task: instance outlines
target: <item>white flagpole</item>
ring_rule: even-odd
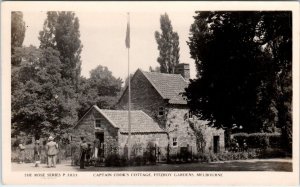
[[[128,146],[128,159],[130,159],[131,147],[131,92],[130,75],[130,47],[126,48],[128,49],[128,138],[127,142]],[[130,35],[130,15],[128,12],[128,16],[129,32],[129,37]],[[130,44],[130,39],[129,42]]]

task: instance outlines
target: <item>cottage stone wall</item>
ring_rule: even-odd
[[[134,76],[131,80],[131,109],[134,110],[142,110],[159,124],[161,128],[165,128],[165,120],[164,116],[160,116],[158,115],[159,109],[159,107],[163,107],[166,108],[166,103],[160,95],[139,69],[134,75]],[[116,106],[117,109],[126,110],[128,109],[128,90],[126,90],[122,97],[120,99]]]
[[[181,106],[172,106],[168,108],[167,121],[168,132],[170,132],[170,139],[169,139],[171,147],[171,153],[175,154],[179,152],[181,147],[185,147],[188,145],[189,149],[191,149],[194,155],[198,153],[197,144],[197,140],[195,132],[191,128],[189,124],[188,111],[187,107]],[[192,119],[199,125],[202,126],[203,133],[206,144],[205,148],[205,152],[213,151],[213,140],[214,136],[219,136],[219,151],[222,152],[224,151],[224,130],[214,128],[207,126],[207,122],[196,119]],[[177,146],[173,146],[173,138],[177,138]]]
[[[118,129],[112,126],[99,112],[94,109],[92,109],[89,113],[85,115],[83,119],[77,125],[73,130],[72,137],[75,141],[80,141],[80,137],[85,137],[88,143],[92,143],[95,139],[95,132],[99,132],[104,134],[104,146],[105,144],[104,150],[104,154],[105,156],[114,151],[118,151]],[[101,119],[101,128],[95,128],[95,119]]]
[[[171,106],[168,108],[167,115],[167,120],[166,124],[167,128],[166,128],[169,133],[170,152],[171,156],[173,154],[178,154],[180,151],[181,147],[188,147],[190,151],[194,154],[197,154],[196,138],[194,134],[194,131],[190,128],[188,123],[186,122],[185,117],[189,111],[185,108],[187,107],[179,106]],[[173,139],[176,138],[177,140],[177,145],[173,146]]]
[[[132,155],[142,155],[148,148],[149,150],[149,146],[154,146],[158,147],[163,158],[166,154],[166,150],[168,143],[167,133],[132,133],[131,135]],[[119,152],[121,155],[124,154],[124,148],[127,142],[128,137],[128,133],[119,133],[119,143],[120,147]],[[139,151],[135,149],[140,148],[142,149]]]
[[[206,144],[205,151],[208,152],[213,152],[213,147],[214,145],[213,140],[214,136],[219,136],[219,150],[220,152],[224,152],[225,150],[225,145],[224,130],[222,129],[218,129],[210,127],[206,125],[204,125],[205,133],[204,132],[205,136]]]

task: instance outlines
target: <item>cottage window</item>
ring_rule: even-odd
[[[101,119],[95,119],[95,128],[101,128]]]
[[[172,143],[173,147],[175,147],[177,146],[177,137],[176,137],[174,138],[173,139],[173,145]]]
[[[163,116],[164,114],[164,107],[159,107],[158,116]]]

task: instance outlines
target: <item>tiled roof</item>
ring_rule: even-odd
[[[159,127],[159,125],[150,117],[142,111],[140,110],[133,110],[135,111],[131,111],[131,132],[134,133],[165,133],[165,131]],[[119,129],[121,133],[128,133],[128,111],[124,110],[111,110],[101,109],[96,106],[94,106],[96,110],[100,112],[111,124]]]
[[[179,74],[171,74],[152,72],[148,72],[142,71],[146,78],[150,81],[153,86],[160,94],[163,98],[164,99],[168,99],[170,104],[187,104],[186,99],[185,101],[181,94],[182,93],[186,91],[184,89],[188,86],[188,82]]]

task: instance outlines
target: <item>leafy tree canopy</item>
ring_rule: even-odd
[[[290,107],[291,101],[291,56],[292,49],[291,24],[291,12],[223,12],[196,12],[195,20],[191,27],[189,42],[190,52],[191,56],[195,61],[197,69],[197,79],[193,80],[186,90],[186,95],[188,100],[188,104],[192,112],[202,119],[210,120],[212,125],[219,127],[223,127],[232,128],[234,124],[243,126],[243,130],[248,132],[261,131],[265,131],[270,125],[275,124],[281,127],[287,127],[291,119]],[[284,114],[285,123],[280,117]]]
[[[160,67],[156,66],[156,67],[149,66],[149,72],[160,72]]]
[[[94,69],[90,71],[90,79],[81,78],[79,90],[80,92],[79,102],[81,106],[79,112],[79,117],[83,116],[86,111],[93,105],[96,105],[101,108],[112,108],[117,101],[117,99],[121,91],[122,81],[120,78],[116,78],[111,74],[113,73],[107,69],[109,68],[99,65]]]
[[[77,85],[80,76],[81,70],[81,53],[82,47],[80,37],[79,25],[79,21],[74,12],[69,12],[61,11],[59,12],[51,11],[47,13],[47,18],[44,23],[43,30],[39,34],[40,44],[40,48],[43,49],[50,47],[59,51],[60,53],[60,60],[62,63],[62,71],[61,73],[63,78],[71,80],[74,85]]]
[[[15,71],[15,74],[19,76],[16,79],[20,81],[17,89],[12,89],[12,125],[18,132],[22,131],[32,135],[54,133],[62,133],[66,129],[73,125],[77,120],[77,104],[74,98],[74,91],[70,87],[68,82],[61,78],[61,73],[62,64],[59,58],[59,52],[51,48],[43,49],[38,49],[32,46],[31,47],[21,48],[17,48],[16,56],[23,58],[20,65]]]
[[[11,54],[14,54],[15,50],[15,48],[20,47],[22,46],[25,36],[25,23],[23,20],[23,13],[18,11],[15,11],[11,13]],[[20,61],[20,59],[18,59],[12,58],[11,61],[12,59],[11,63],[13,66],[18,64]]]
[[[163,73],[175,73],[175,68],[176,66],[179,62],[179,49],[180,51],[179,44],[179,38],[178,33],[173,31],[173,26],[172,28],[171,22],[167,13],[163,14],[165,15],[161,15],[160,19],[160,23],[161,33],[157,31],[155,33],[155,38],[158,45],[159,55],[160,56],[156,59],[160,65],[160,71]]]
[[[102,108],[112,108],[120,94],[122,82],[121,78],[115,78],[109,70],[105,67],[99,66],[91,71],[91,75],[89,79],[80,77],[80,63],[81,65],[80,55],[82,47],[79,37],[79,21],[73,12],[47,12],[47,19],[45,20],[43,29],[40,33],[39,39],[41,41],[39,49],[33,46],[27,47],[22,47],[23,38],[19,36],[24,25],[22,18],[22,13],[18,13],[13,14],[12,25],[17,36],[16,44],[12,53],[12,59],[19,59],[19,62],[12,66],[12,130],[17,133],[24,132],[30,135],[35,135],[62,134],[78,122],[77,121],[91,106],[95,104]]]

